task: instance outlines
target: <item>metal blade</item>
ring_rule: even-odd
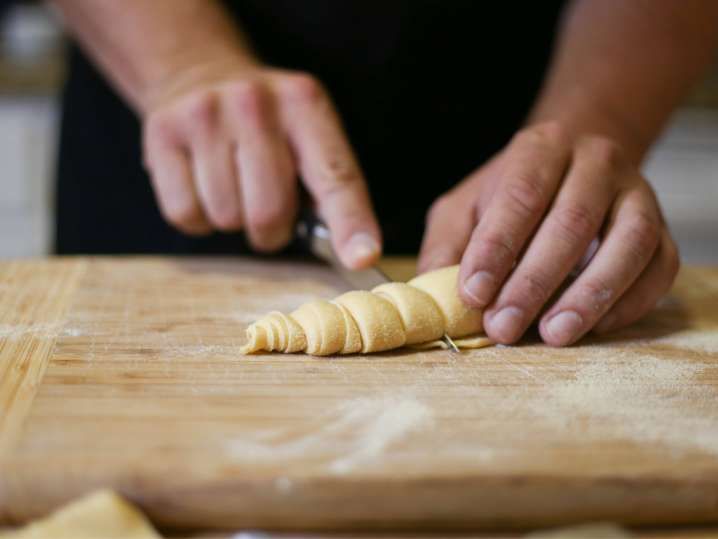
[[[448,335],[449,334],[444,334],[441,339],[447,346],[448,350],[452,352],[453,353],[460,353],[460,350],[454,342]]]
[[[375,267],[355,271],[349,270],[340,265],[334,265],[334,268],[346,282],[350,284],[353,289],[364,290],[371,290],[377,286],[392,281],[381,271]]]
[[[298,234],[308,242],[310,250],[314,255],[330,264],[333,268],[353,289],[370,290],[379,285],[392,280],[376,267],[359,270],[349,270],[341,263],[331,245],[329,231],[324,224],[318,222],[309,224],[301,221],[298,228]]]

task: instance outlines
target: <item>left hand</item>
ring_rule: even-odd
[[[488,336],[499,343],[515,343],[540,314],[539,330],[544,341],[556,347],[571,344],[592,329],[602,332],[618,329],[644,316],[670,287],[679,267],[679,255],[666,227],[654,193],[635,165],[628,159],[617,142],[602,136],[574,136],[554,122],[532,125],[519,132],[504,150],[435,202],[429,213],[419,263],[420,272],[461,261],[459,289],[462,300],[469,306],[485,309],[484,324]],[[578,264],[581,273],[550,306],[546,305]],[[597,252],[587,261],[582,261],[595,237],[601,240]]]

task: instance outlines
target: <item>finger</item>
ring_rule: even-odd
[[[495,184],[483,180],[501,172],[503,164],[500,153],[498,154],[448,193],[436,200],[428,212],[424,234],[417,268],[419,273],[459,263],[465,250],[472,232],[479,220],[479,214],[485,200],[493,195]]]
[[[567,168],[570,157],[570,146],[564,139],[564,135],[551,124],[518,134],[506,150],[500,184],[473,232],[461,262],[459,289],[462,300],[469,306],[482,308],[489,304],[512,268],[522,248],[553,198]]]
[[[467,244],[472,231],[476,223],[475,206],[470,203],[470,198],[464,197],[458,192],[451,192],[437,200],[432,206],[427,216],[427,220],[417,267],[420,273],[455,264],[459,262]]]
[[[225,141],[216,141],[214,145],[202,144],[193,151],[193,168],[197,192],[205,212],[213,226],[217,229],[225,231],[236,231],[241,229],[243,220],[237,173],[231,144]]]
[[[145,166],[150,174],[151,182],[157,198],[160,210],[165,220],[184,233],[194,235],[208,234],[211,230],[211,226],[205,217],[193,185],[191,166],[186,152],[181,145],[170,125],[157,121],[151,121],[145,133],[144,154]]]
[[[349,143],[344,134],[339,117],[326,94],[318,83],[308,76],[294,76],[285,79],[281,91],[284,97],[285,108],[283,116],[298,163],[299,171],[305,184],[317,205],[320,216],[324,219],[331,232],[333,246],[343,263],[350,268],[366,267],[376,261],[381,251],[381,239],[380,230],[370,200],[365,181]]]
[[[588,267],[549,310],[542,318],[539,328],[544,341],[551,345],[561,346],[573,343],[595,325],[646,268],[657,248],[662,228],[662,223],[654,197],[646,185],[620,194],[602,244]]]
[[[228,107],[233,128],[239,140],[236,159],[241,179],[241,188],[245,220],[249,239],[254,248],[264,251],[273,251],[284,247],[292,237],[293,225],[297,211],[297,196],[295,174],[291,154],[275,113],[274,102],[267,88],[254,82],[234,85],[229,91]]]
[[[190,140],[192,160],[192,167],[197,193],[205,214],[214,227],[221,230],[238,230],[242,223],[242,217],[238,186],[231,142],[223,131],[220,119],[219,103],[214,96],[202,96],[188,106],[187,128],[190,133]]]
[[[522,335],[544,305],[586,253],[592,241],[598,233],[618,189],[615,179],[628,175],[623,162],[615,156],[612,147],[597,140],[578,145],[572,164],[557,197],[517,266],[503,287],[491,308],[484,313],[485,329],[490,337],[502,343],[514,342]]]
[[[669,290],[675,279],[680,265],[679,255],[676,247],[668,232],[664,229],[660,245],[652,261],[643,273],[630,288],[603,317],[595,327],[594,331],[600,334],[624,327],[638,320],[652,310],[661,297]]]

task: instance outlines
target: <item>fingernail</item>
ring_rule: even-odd
[[[493,296],[496,282],[492,274],[485,271],[478,271],[464,281],[464,292],[475,301],[477,305],[482,307],[489,304]]]
[[[613,314],[607,314],[594,328],[594,332],[599,334],[608,332],[612,329],[614,325],[617,317]]]
[[[524,315],[522,310],[516,307],[506,307],[499,311],[488,320],[487,328],[490,335],[502,343],[509,343],[515,341],[520,335],[521,330],[524,323]]]
[[[583,320],[580,315],[573,311],[564,311],[552,317],[545,326],[545,330],[550,339],[555,342],[551,344],[564,345],[568,344],[574,340],[581,330],[583,326]]]
[[[361,232],[353,235],[348,242],[345,251],[347,254],[347,262],[350,267],[361,267],[372,261],[380,253],[380,246],[377,240],[372,236],[367,233]]]

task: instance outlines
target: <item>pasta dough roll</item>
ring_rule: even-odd
[[[345,293],[331,301],[313,300],[301,306],[289,315],[272,312],[247,328],[247,344],[240,350],[246,354],[262,351],[303,352],[314,355],[323,355],[376,352],[394,349],[407,345],[429,348],[438,345],[437,340],[445,333],[454,338],[469,337],[456,343],[468,347],[485,346],[489,341],[482,337],[482,312],[466,307],[460,300],[457,289],[458,265],[423,274],[407,283],[388,283],[380,285],[371,291],[354,291]]]

